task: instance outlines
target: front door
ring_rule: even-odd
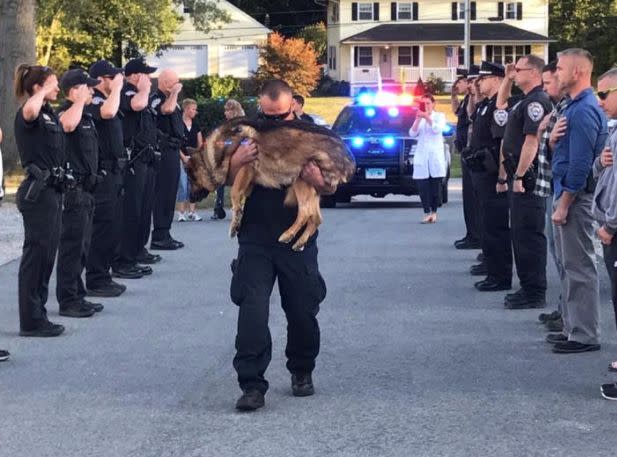
[[[391,48],[380,48],[380,73],[382,79],[391,79],[392,77],[391,51]]]

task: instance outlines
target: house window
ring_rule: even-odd
[[[464,20],[465,18],[465,2],[459,2],[458,5],[458,19],[460,20]]]
[[[461,46],[462,47],[458,47],[458,66],[463,67],[465,66],[465,48]],[[474,46],[470,46],[470,62],[472,65],[475,59],[475,51]]]
[[[337,3],[333,3],[332,6],[331,21],[334,23],[338,23],[339,21],[339,6]]]
[[[515,2],[508,2],[510,3],[506,3],[506,7],[505,18],[508,19],[517,19],[517,6]]]
[[[520,45],[516,46],[486,46],[487,60],[502,64],[513,63],[519,58],[528,54],[531,54],[531,46]]]
[[[355,47],[355,67],[369,66],[373,66],[373,51],[372,47]]]
[[[358,16],[359,20],[373,21],[373,3],[359,3],[358,6]]]
[[[419,67],[419,46],[407,47],[398,47],[398,66],[408,66]]]
[[[465,2],[452,2],[452,20],[465,20]],[[475,0],[470,3],[470,20],[476,20],[476,13],[477,9]]]
[[[183,13],[188,14],[194,13],[193,12],[193,8],[189,5],[186,4],[186,2],[183,2]]]
[[[398,3],[398,20],[411,20],[412,18],[412,3]]]
[[[328,68],[331,70],[336,70],[336,55],[337,49],[334,45],[329,47],[328,58]]]

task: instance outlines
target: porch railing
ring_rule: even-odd
[[[456,77],[456,68],[440,67],[411,67],[407,66],[403,67],[398,67],[394,66],[392,70],[390,79],[400,83],[415,83],[421,77],[424,82],[432,75],[441,79],[448,83],[455,81]],[[361,67],[359,68],[352,68],[349,81],[353,84],[378,84],[379,74],[378,67]]]

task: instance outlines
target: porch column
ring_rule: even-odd
[[[482,61],[486,61],[486,45],[483,44],[481,47],[481,57]]]
[[[424,63],[424,46],[422,43],[419,47],[419,71],[420,79],[421,77],[424,81],[423,73]]]
[[[352,45],[349,47],[350,51],[350,70],[349,80],[350,86],[352,86],[354,82],[353,80],[354,76],[354,61],[355,47],[356,46]]]
[[[549,46],[550,45],[546,44],[544,46],[544,58],[545,62],[549,63]]]

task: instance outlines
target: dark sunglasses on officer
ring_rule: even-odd
[[[600,100],[605,101],[611,93],[617,91],[617,87],[612,87],[614,88],[610,88],[604,91],[599,91],[597,92],[597,96]]]

